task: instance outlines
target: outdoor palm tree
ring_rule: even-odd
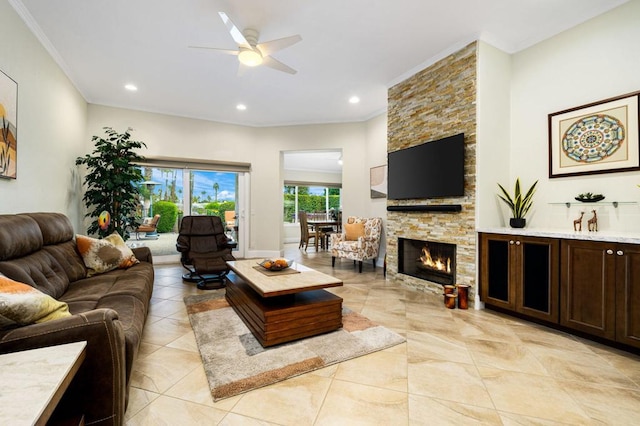
[[[214,197],[214,201],[216,202],[218,201],[218,197],[219,185],[216,181],[213,185],[213,189],[215,194]]]

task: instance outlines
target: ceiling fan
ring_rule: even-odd
[[[188,46],[191,48],[208,49],[217,51],[224,53],[238,56],[240,66],[239,73],[243,73],[243,66],[253,67],[260,65],[264,65],[279,71],[285,72],[294,75],[297,71],[272,57],[271,54],[290,46],[302,40],[301,35],[295,35],[261,43],[258,43],[259,33],[256,29],[246,28],[243,32],[234,24],[225,12],[217,12],[228,29],[233,39],[238,45],[239,50],[233,50],[202,46]]]

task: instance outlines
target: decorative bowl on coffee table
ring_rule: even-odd
[[[284,258],[279,258],[274,260],[270,259],[266,259],[259,263],[259,265],[268,270],[273,271],[280,271],[285,269],[289,267],[293,264],[293,260],[283,259]]]

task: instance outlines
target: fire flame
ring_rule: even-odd
[[[449,258],[443,259],[439,258],[433,259],[429,250],[428,247],[422,247],[422,255],[420,259],[424,265],[432,269],[449,273],[451,273],[451,259]]]

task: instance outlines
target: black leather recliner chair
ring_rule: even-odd
[[[225,284],[225,277],[229,271],[226,261],[235,259],[232,254],[232,249],[236,245],[225,235],[223,222],[216,216],[186,216],[182,220],[177,241],[176,248],[181,254],[181,263],[188,272],[183,275],[183,280],[197,283],[197,287],[204,290],[222,288]]]

